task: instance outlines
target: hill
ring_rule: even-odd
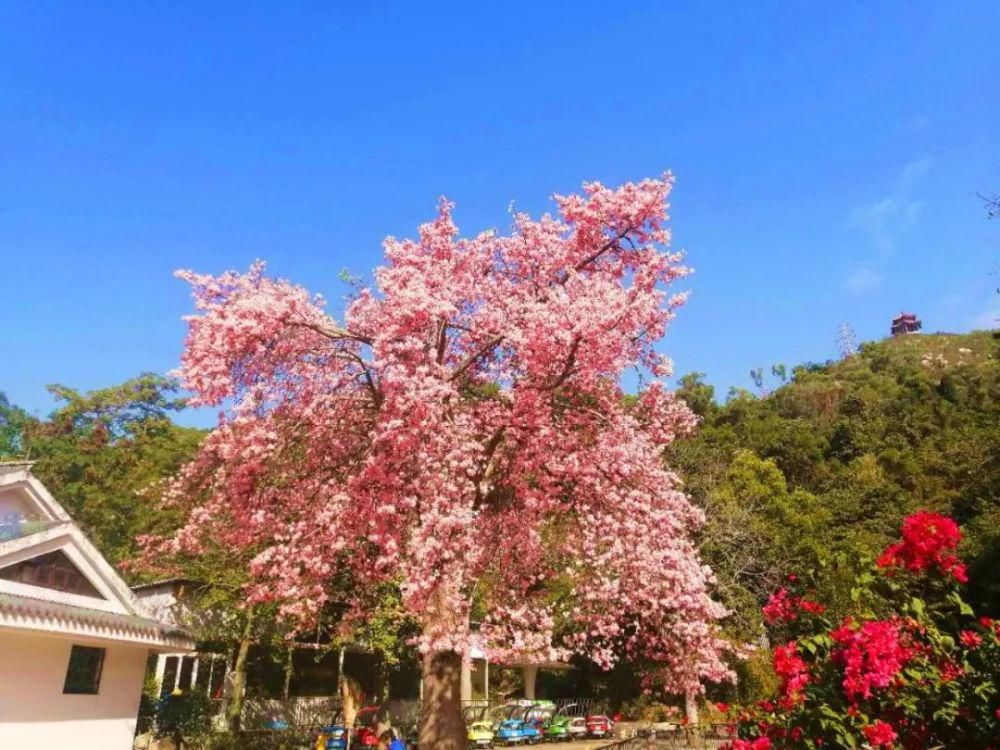
[[[966,535],[964,551],[981,586],[969,594],[986,610],[1000,615],[1000,574],[1000,366],[997,343],[990,333],[910,335],[864,344],[857,353],[836,362],[795,367],[790,376],[782,365],[772,369],[778,387],[768,391],[759,372],[754,374],[762,393],[734,390],[723,406],[716,403],[712,389],[696,374],[682,377],[679,392],[703,419],[698,434],[676,443],[669,458],[709,517],[702,550],[719,577],[720,594],[734,611],[732,627],[743,636],[759,633],[758,606],[790,570],[808,577],[823,595],[847,611],[851,606],[844,582],[859,558],[877,554],[896,534],[900,520],[913,511],[926,508],[955,516]]]

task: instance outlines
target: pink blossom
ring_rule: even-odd
[[[590,182],[581,195],[556,196],[558,215],[515,216],[513,233],[460,237],[447,200],[414,239],[385,239],[385,264],[375,272],[375,286],[355,293],[340,322],[326,314],[323,299],[288,281],[267,276],[263,264],[217,276],[179,272],[193,288],[195,305],[178,374],[196,403],[222,409],[221,421],[174,483],[167,499],[188,512],[188,523],[169,544],[195,554],[213,544],[252,555],[248,601],[276,601],[284,614],[305,623],[315,618],[335,591],[333,580],[350,578],[348,623],[363,619],[374,603],[366,593],[385,583],[399,585],[406,613],[419,623],[421,649],[466,651],[470,647],[472,606],[487,612],[479,636],[492,653],[564,658],[575,650],[608,667],[621,657],[641,657],[659,663],[658,684],[672,691],[698,690],[702,681],[731,678],[717,624],[726,611],[710,598],[711,572],[700,562],[693,536],[704,520],[662,460],[663,447],[695,426],[695,416],[660,382],[670,365],[656,347],[686,295],[666,293],[669,285],[689,271],[669,249],[666,208],[672,177],[610,188]],[[619,383],[622,373],[638,365],[654,377],[630,404]],[[544,584],[557,579],[572,595],[551,598]]]

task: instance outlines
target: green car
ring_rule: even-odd
[[[550,741],[562,741],[568,739],[569,735],[569,727],[572,720],[577,717],[571,712],[578,704],[568,704],[548,718],[543,725],[543,735],[545,740]]]

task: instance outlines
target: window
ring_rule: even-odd
[[[64,694],[98,694],[103,664],[105,656],[105,649],[73,645],[71,651],[64,687]]]
[[[194,671],[195,661],[195,657],[189,656],[182,657],[179,677],[177,687],[184,691],[189,691],[192,685],[192,678]]]
[[[58,550],[0,569],[0,578],[7,580],[56,590],[88,597],[103,598],[99,592],[62,551]]]
[[[161,696],[168,695],[175,689],[177,677],[179,660],[177,656],[170,656],[165,659],[165,663],[163,675],[160,687]]]

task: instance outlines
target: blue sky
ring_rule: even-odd
[[[836,327],[850,322],[860,339],[880,338],[899,309],[915,310],[930,331],[986,327],[1000,312],[996,293],[1000,221],[988,222],[975,191],[1000,192],[1000,4],[920,2],[576,3],[5,3],[0,39],[0,253],[5,280],[0,391],[41,415],[53,406],[43,387],[52,381],[90,390],[146,371],[165,372],[177,364],[189,302],[185,286],[170,275],[179,266],[217,273],[264,257],[273,270],[337,301],[341,268],[363,275],[379,262],[382,237],[412,233],[444,193],[458,202],[457,219],[466,232],[508,225],[508,204],[536,213],[549,208],[548,197],[595,178],[611,184],[672,170],[678,178],[672,209],[675,240],[698,273],[685,281],[693,296],[662,345],[681,373],[699,369],[720,389],[748,384],[751,367],[836,357]]]

